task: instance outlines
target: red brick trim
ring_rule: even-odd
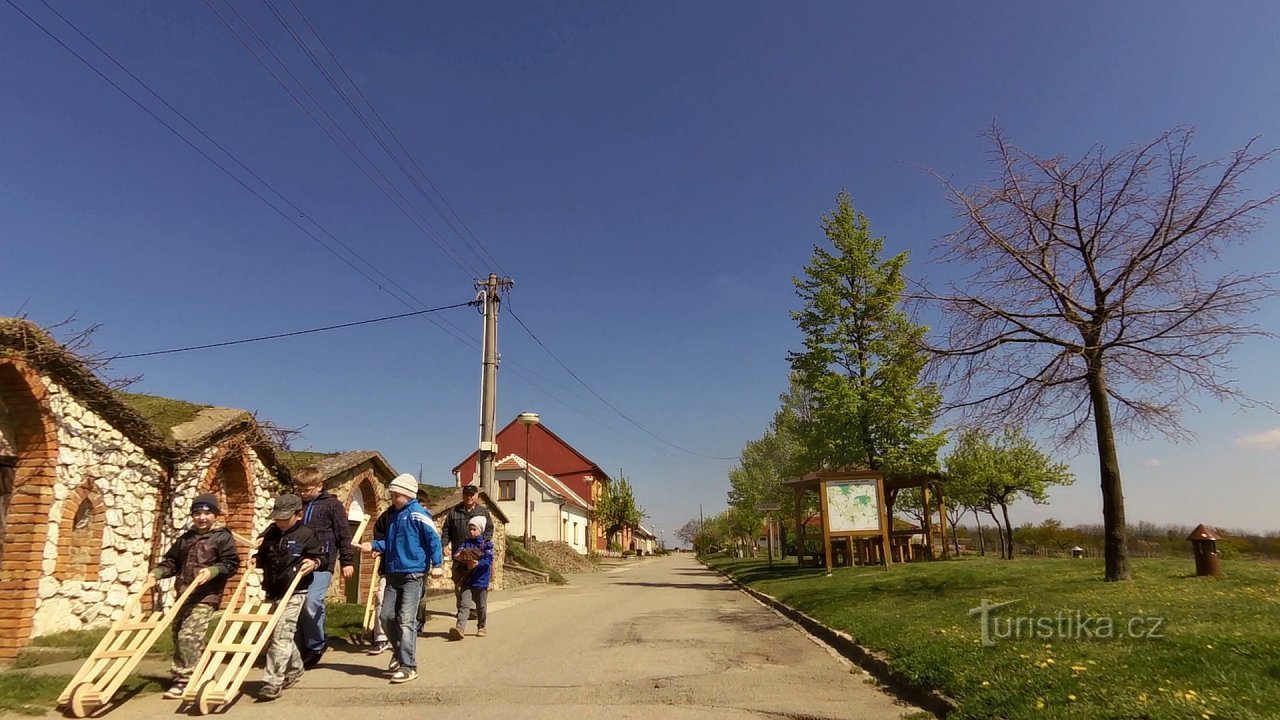
[[[198,486],[198,493],[209,493],[217,496],[222,514],[220,519],[235,534],[242,554],[242,562],[246,562],[253,545],[245,541],[254,539],[255,507],[253,485],[253,472],[248,449],[242,442],[230,442],[210,465],[204,478]],[[181,508],[185,512],[190,508]]]
[[[97,582],[103,547],[105,524],[105,509],[101,494],[87,482],[67,498],[63,508],[62,518],[58,528],[58,557],[54,575],[59,581],[76,580],[87,582]],[[74,524],[80,507],[85,501],[90,504],[89,526],[81,531],[75,529]]]
[[[22,360],[0,358],[0,393],[14,420],[18,446],[18,460],[5,530],[3,559],[0,563],[0,659],[11,659],[29,642],[33,627],[39,580],[43,574],[43,552],[46,540],[58,455],[57,431],[49,407],[46,389],[39,375]]]

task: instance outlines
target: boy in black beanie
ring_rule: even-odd
[[[147,586],[159,579],[176,576],[174,591],[180,596],[191,584],[198,586],[182,607],[178,609],[172,627],[174,649],[171,670],[173,684],[164,694],[164,698],[175,699],[181,698],[189,678],[205,648],[207,627],[212,614],[219,608],[227,580],[235,574],[239,566],[239,558],[235,539],[225,526],[214,527],[220,513],[217,497],[209,494],[196,496],[191,507],[192,526],[177,539],[151,573]]]

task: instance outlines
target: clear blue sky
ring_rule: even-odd
[[[517,282],[509,303],[539,337],[600,394],[641,425],[703,455],[730,456],[762,432],[787,381],[786,353],[799,343],[788,312],[798,306],[790,284],[821,237],[817,220],[845,187],[892,249],[913,251],[912,275],[943,279],[958,270],[929,264],[933,240],[956,226],[941,192],[921,165],[966,182],[988,174],[979,132],[994,119],[1033,151],[1076,153],[1096,142],[1122,147],[1179,124],[1196,126],[1202,156],[1222,155],[1255,135],[1280,146],[1280,5],[1273,3],[912,3],[878,7],[849,3],[304,3],[309,18],[458,213]],[[401,312],[406,308],[275,214],[91,72],[8,6],[0,5],[0,314],[24,309],[37,322],[101,323],[96,346],[109,353],[130,353],[311,327]],[[314,219],[430,307],[472,299],[472,277],[412,225],[301,112],[204,4],[195,2],[52,2],[63,14]],[[477,439],[479,351],[426,321],[411,319],[338,332],[197,353],[116,362],[112,374],[145,376],[134,390],[253,410],[275,423],[304,429],[298,449],[379,448],[397,467],[442,484]],[[666,539],[689,517],[723,508],[729,462],[704,459],[662,444],[596,401],[505,315],[501,327],[500,425],[527,409],[613,474],[623,467]],[[1239,413],[1208,401],[1186,417],[1197,443],[1128,442],[1122,451],[1129,519],[1276,529],[1270,509],[1280,448],[1240,446],[1236,439],[1280,427],[1271,411]],[[233,0],[240,12],[405,193],[413,192],[262,3]],[[1090,454],[1071,460],[1080,480],[1045,508],[1016,507],[1015,522],[1054,516],[1071,523],[1100,519],[1096,469]],[[1257,342],[1238,353],[1239,381],[1256,397],[1280,404],[1270,343]],[[1273,223],[1226,262],[1278,268]],[[13,0],[75,48],[93,52],[37,0]],[[444,313],[464,337],[478,338],[482,324],[473,310]],[[1256,190],[1280,188],[1280,164],[1253,175]],[[90,59],[146,99],[129,80],[94,53]],[[1280,313],[1268,306],[1255,320],[1274,330]],[[457,247],[462,245],[421,201],[418,206]],[[305,32],[287,0],[274,1]]]

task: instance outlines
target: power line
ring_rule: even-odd
[[[466,241],[467,236],[483,254],[485,259],[492,263],[503,276],[509,275],[457,212],[392,129],[372,102],[348,72],[338,56],[333,52],[307,16],[294,0],[290,0],[291,5],[304,22],[311,33],[334,63],[347,81],[360,97],[396,145],[465,231],[465,236],[458,229],[428,196],[428,200],[454,232]],[[334,84],[335,90],[342,94],[341,90]]]
[[[67,18],[43,0],[42,4],[118,68],[254,179],[281,200],[300,217],[305,219],[367,266],[372,271],[417,303],[417,308],[349,260],[252,187],[114,80],[11,0],[6,0],[10,6],[120,93],[260,201],[345,264],[402,304],[412,309],[419,309],[427,305],[401,286],[311,217],[181,112]],[[432,316],[426,318],[464,344],[476,348],[476,342],[446,320],[442,323]]]
[[[387,316],[309,329],[242,339],[155,351],[114,356],[112,359],[128,359],[171,354],[190,351],[239,345],[249,343],[297,336],[365,325],[414,316],[418,316],[455,308],[479,305],[478,300]]]
[[[227,0],[221,0],[288,76],[351,146],[386,186],[378,182],[312,111],[274,71],[233,25],[217,8],[212,0],[204,0],[208,7],[249,54],[357,168],[406,218],[464,272],[473,276],[482,274],[463,257],[413,205],[342,126],[289,68],[247,19]],[[391,191],[397,194],[401,203],[391,196]]]
[[[509,306],[508,312],[533,340],[547,352],[554,360],[580,384],[602,403],[621,417],[642,431],[663,443],[688,454],[714,460],[738,460],[739,457],[712,456],[689,449],[668,440],[650,430],[623,412],[602,396],[588,384],[575,372],[564,363],[519,317]]]

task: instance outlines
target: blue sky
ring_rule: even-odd
[[[517,282],[508,304],[568,366],[627,416],[695,455],[652,438],[594,399],[509,318],[502,317],[499,424],[527,409],[612,473],[622,467],[666,538],[702,505],[708,513],[723,509],[729,463],[701,456],[731,456],[763,431],[786,384],[786,353],[800,342],[787,312],[798,307],[790,282],[821,238],[818,221],[844,187],[893,250],[911,250],[913,277],[945,280],[961,270],[931,263],[933,240],[957,226],[942,192],[923,166],[965,183],[988,175],[980,131],[994,120],[1032,151],[1077,153],[1097,142],[1120,148],[1178,124],[1196,126],[1201,156],[1220,156],[1259,134],[1266,146],[1280,145],[1280,7],[1273,3],[903,4],[783,3],[304,3],[307,16],[463,221]],[[0,4],[0,252],[5,268],[0,311],[51,324],[74,314],[82,324],[99,323],[98,349],[123,354],[306,328],[402,312],[408,308],[271,211],[7,6]],[[240,347],[116,362],[112,374],[145,376],[133,390],[251,409],[279,425],[304,429],[298,449],[379,448],[399,468],[443,484],[477,438],[480,316],[464,308],[444,313],[450,332],[420,318]],[[50,3],[299,208],[429,307],[472,299],[472,275],[491,266],[459,267],[361,174],[201,2]],[[1207,401],[1186,415],[1196,442],[1130,441],[1121,449],[1129,519],[1276,530],[1269,508],[1280,437],[1239,441],[1280,427],[1270,411],[1241,412]],[[307,87],[454,246],[463,244],[412,191],[262,2],[232,2]],[[1092,454],[1072,459],[1078,484],[1055,492],[1050,507],[1016,506],[1014,522],[1055,516],[1069,523],[1099,521],[1101,504]],[[1270,342],[1258,341],[1237,353],[1238,379],[1254,397],[1280,404]],[[1223,258],[1226,265],[1276,268],[1276,225],[1271,222],[1252,242]],[[13,0],[77,50],[92,50],[37,0]],[[1252,176],[1255,190],[1280,188],[1280,164]],[[97,54],[89,59],[153,106],[160,107]],[[1269,305],[1254,320],[1274,330],[1280,311]],[[289,2],[274,2],[305,33]]]

